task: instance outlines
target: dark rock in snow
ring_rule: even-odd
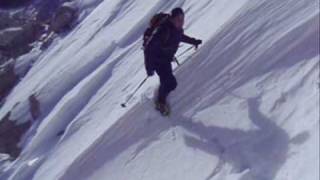
[[[77,17],[77,10],[76,6],[72,3],[64,3],[61,7],[60,6],[52,19],[51,18],[50,29],[53,31],[57,33],[62,32],[70,28],[71,26],[71,25]]]
[[[41,49],[47,49],[55,37],[57,37],[57,34],[66,32],[67,31],[71,29],[74,23],[78,16],[78,11],[76,3],[75,4],[72,0],[71,2],[67,2],[62,4],[56,11],[53,16],[50,20],[49,25],[49,30],[47,34],[41,39],[42,44]]]
[[[1,0],[0,3],[0,8],[15,8],[23,6],[32,1],[30,0]]]
[[[31,48],[30,44],[38,39],[43,31],[43,29],[42,25],[35,22],[31,22],[29,23],[24,25],[20,27],[8,28],[0,32],[0,51],[5,55],[11,57],[17,57],[30,51],[32,49]]]
[[[5,12],[1,12],[0,10],[0,30],[4,29],[5,28],[9,27],[12,22],[10,17],[9,14],[10,13]]]
[[[8,154],[14,159],[18,157],[21,151],[21,148],[19,147],[19,143],[23,142],[22,136],[26,133],[31,126],[32,125],[32,121],[36,120],[39,117],[40,113],[40,104],[35,95],[31,95],[28,99],[29,99],[29,103],[30,107],[29,110],[32,117],[32,119],[31,119],[26,122],[22,124],[17,124],[17,120],[14,120],[10,119],[11,112],[8,113],[4,118],[0,120],[0,154]]]
[[[63,33],[70,29],[77,16],[77,6],[74,1],[66,0],[0,0],[0,68],[2,69],[0,73],[0,103],[13,87],[18,79],[13,69],[14,68],[3,68],[2,65],[6,63],[11,59],[15,59],[24,54],[28,53],[33,47],[35,42],[40,42],[42,49],[48,47],[58,33]],[[3,7],[15,7],[19,4],[19,9],[8,10]],[[38,115],[34,109],[33,114],[33,118],[36,119]],[[26,5],[20,7],[21,5]],[[33,3],[26,3],[31,2]]]
[[[24,133],[30,128],[31,124],[31,122],[29,121],[23,124],[19,125],[15,124],[15,122],[9,119],[10,117],[10,112],[1,120],[0,121],[0,153],[8,154],[12,157],[14,158],[18,157],[21,151],[21,149],[18,145],[19,142]]]
[[[14,69],[14,65],[11,63],[7,63],[7,64],[1,67],[0,68],[0,101],[5,97],[14,86],[15,84],[18,80],[18,76],[15,74]]]
[[[9,58],[1,53],[1,50],[0,52],[0,66],[9,60]]]
[[[31,95],[29,98],[30,109],[31,115],[34,121],[35,120],[40,116],[40,104],[35,95]]]
[[[53,16],[57,9],[61,3],[60,0],[35,0],[33,3],[34,8],[38,9],[37,10],[37,20],[43,22],[49,22],[49,21]]]

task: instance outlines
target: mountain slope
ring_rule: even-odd
[[[41,116],[26,135],[23,142],[24,150],[20,158],[10,165],[0,177],[6,179],[95,179],[125,180],[129,179],[164,180],[176,179],[193,180],[267,180],[298,179],[315,180],[319,178],[319,3],[314,0],[300,1],[296,0],[234,1],[185,0],[173,1],[114,0],[101,2],[68,36],[56,40],[48,50],[38,55],[38,60],[9,96],[0,111],[0,120],[11,110],[11,119],[21,123],[27,121],[30,117],[28,97],[34,93],[41,104]],[[145,76],[141,46],[141,36],[150,16],[159,11],[167,11],[177,6],[182,6],[186,11],[186,33],[204,40],[204,45],[196,52],[190,51],[178,59],[184,64],[175,71],[179,84],[177,90],[169,97],[174,112],[170,118],[163,118],[154,111],[150,102],[158,83],[157,77],[150,78],[125,110],[119,106]],[[26,59],[38,53],[34,50]],[[183,45],[178,54],[189,46]]]

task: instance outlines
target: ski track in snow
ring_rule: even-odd
[[[41,116],[26,136],[28,141],[21,156],[0,175],[0,179],[22,180],[29,179],[51,179],[68,180],[72,179],[113,180],[169,180],[173,179],[196,180],[292,180],[300,179],[313,180],[319,179],[319,119],[319,76],[319,6],[317,1],[280,0],[246,1],[204,0],[200,1],[188,0],[149,1],[139,0],[98,1],[96,7],[68,36],[56,39],[49,49],[42,54],[32,68],[11,93],[0,111],[0,119],[12,109],[12,120],[28,121],[28,97],[34,92],[41,103]],[[141,36],[149,18],[156,12],[167,11],[181,5],[186,11],[186,33],[204,40],[203,46],[195,53],[190,52],[180,58],[184,65],[175,71],[179,84],[178,89],[169,97],[174,111],[170,118],[162,117],[154,111],[150,102],[158,82],[156,77],[150,78],[126,109],[121,109],[120,104],[145,76],[141,49]],[[187,48],[186,44],[179,52]]]

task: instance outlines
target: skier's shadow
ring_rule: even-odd
[[[98,169],[102,167],[108,162],[112,161],[123,152],[127,151],[130,146],[137,145],[125,163],[125,166],[136,159],[142,152],[161,137],[162,132],[166,131],[174,126],[179,126],[191,132],[196,136],[184,136],[185,144],[190,147],[198,149],[217,157],[221,157],[217,166],[207,178],[209,180],[219,173],[225,163],[231,164],[234,170],[233,173],[242,172],[249,170],[247,174],[243,176],[241,180],[248,180],[252,179],[259,180],[271,180],[286,160],[290,141],[287,133],[262,114],[258,109],[258,98],[248,99],[250,118],[259,129],[250,131],[237,130],[212,126],[208,127],[200,122],[192,122],[192,119],[187,119],[178,115],[171,118],[167,121],[158,119],[153,121],[154,116],[149,116],[146,109],[147,105],[143,106],[135,106],[103,135],[80,157],[72,163],[60,179],[67,180],[76,176],[79,179],[87,179]],[[308,134],[302,134],[294,138],[291,142],[297,144],[301,144],[308,138]],[[128,122],[129,117],[134,117],[138,114],[144,117],[138,118],[134,118]]]
[[[197,137],[186,135],[185,137],[185,144],[190,147],[201,150],[220,158],[219,162],[216,167],[206,179],[209,180],[215,176],[227,162],[229,164],[233,167],[232,173],[242,173],[242,177],[241,180],[273,180],[278,171],[286,161],[290,142],[297,144],[302,144],[309,137],[309,133],[301,133],[291,140],[285,130],[280,127],[273,121],[269,119],[259,111],[259,98],[252,98],[248,99],[249,117],[253,123],[257,126],[257,129],[248,131],[224,128],[213,126],[206,127],[202,122],[192,122],[192,119],[187,119],[182,117],[175,121],[175,125],[180,126],[195,134]],[[293,139],[300,139],[297,141]]]

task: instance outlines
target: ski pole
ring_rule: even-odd
[[[180,63],[176,57],[174,57],[174,61],[178,64],[178,67],[174,69],[174,72],[176,72],[178,68],[182,66],[184,63],[185,62]],[[187,58],[190,58],[196,53],[192,53],[194,54],[192,54]]]
[[[177,63],[178,66],[181,66],[181,64],[178,60],[177,58],[180,57],[192,49],[194,47],[190,47],[184,51],[176,57],[175,56],[173,60]]]
[[[174,57],[174,60],[177,64],[179,67],[181,65],[176,57]]]
[[[178,60],[177,58],[180,57],[192,49],[193,47],[192,46],[188,48],[180,54],[177,56],[173,58],[175,59],[173,59],[177,64],[179,67],[181,65]]]
[[[124,108],[125,108],[127,103],[132,99],[137,92],[143,85],[147,80],[148,78],[147,76],[139,85],[135,90],[129,97],[126,101],[127,102],[125,102],[120,105]]]
[[[180,57],[189,51],[194,47],[192,46],[188,48],[178,55],[177,58]]]

